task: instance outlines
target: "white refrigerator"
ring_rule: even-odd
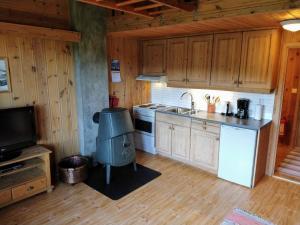
[[[257,131],[253,130],[235,127],[223,125],[221,127],[220,143],[219,160],[218,177],[247,187],[252,188],[253,184],[254,165],[255,161],[256,147]]]

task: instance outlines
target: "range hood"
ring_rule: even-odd
[[[136,80],[143,81],[160,82],[166,82],[167,79],[166,76],[162,75],[139,75],[136,78]]]

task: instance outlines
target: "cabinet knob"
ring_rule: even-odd
[[[242,84],[243,84],[243,81],[240,81],[237,83]]]
[[[182,82],[185,82],[187,80],[184,78],[183,77]]]
[[[221,139],[218,137],[217,136],[216,141],[219,141]]]
[[[31,186],[26,190],[29,191],[30,191],[34,189],[34,188],[35,187]]]
[[[203,126],[203,129],[206,130],[207,129],[206,126]]]
[[[236,80],[235,79],[234,84],[238,84],[238,81]]]
[[[189,79],[186,79],[187,82],[189,82]]]

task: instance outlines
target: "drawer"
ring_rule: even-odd
[[[1,190],[0,193],[0,205],[5,204],[11,201],[12,200],[11,189],[7,189],[5,190]]]
[[[157,112],[156,115],[156,119],[157,121],[166,122],[172,124],[186,127],[190,127],[191,125],[191,119],[183,116],[171,115],[172,114],[161,113]]]
[[[13,199],[16,199],[21,198],[36,192],[38,191],[46,188],[46,178],[43,177],[43,178],[38,179],[34,181],[26,183],[22,185],[12,188],[12,195]]]
[[[192,125],[190,126],[194,129],[197,129],[203,131],[205,131],[218,134],[220,133],[220,124],[216,123],[209,122],[200,120],[192,120]]]

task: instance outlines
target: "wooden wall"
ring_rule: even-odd
[[[293,93],[293,90],[298,90],[300,74],[300,49],[290,49],[288,53],[288,58],[286,74],[285,81],[285,85],[283,99],[281,118],[283,119],[283,118],[287,120],[287,134],[284,139],[282,139],[283,142],[288,145],[293,145],[292,140],[293,135],[292,134],[293,130],[293,126],[296,121],[294,120],[295,114],[297,111],[295,106],[297,105],[297,91]]]
[[[0,0],[0,21],[32,25],[49,27],[56,28],[61,28],[68,29],[70,20],[69,15],[69,0]]]
[[[0,34],[0,56],[8,58],[10,70],[11,87],[12,91],[5,93],[0,93],[0,108],[15,107],[29,105],[35,105],[37,112],[39,143],[47,145],[51,147],[55,150],[56,159],[58,160],[63,157],[71,154],[78,153],[77,122],[73,61],[71,46],[67,43],[58,41],[24,38],[5,35]]]
[[[138,41],[135,39],[115,37],[108,37],[107,45],[108,51],[108,64],[110,64],[112,59],[116,59],[120,60],[120,64],[121,76],[122,82],[118,83],[112,83],[111,78],[110,69],[110,65],[108,65],[109,71],[109,91],[110,95],[116,95],[119,99],[119,106],[129,108],[129,109],[134,105],[136,105],[150,102],[150,82],[140,81],[136,81],[135,79],[138,73],[139,67],[139,55],[138,47],[139,49]]]

